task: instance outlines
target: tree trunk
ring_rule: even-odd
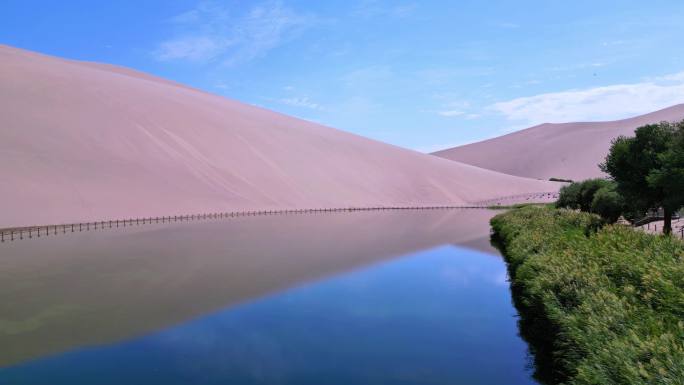
[[[666,235],[670,235],[672,231],[672,222],[673,210],[666,208],[664,208],[664,222],[663,233]]]

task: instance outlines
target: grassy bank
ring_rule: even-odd
[[[644,234],[623,226],[601,226],[600,219],[594,215],[545,207],[525,207],[495,216],[491,221],[495,240],[500,246],[508,263],[514,298],[521,315],[521,330],[535,354],[538,378],[548,383],[587,384],[684,384],[684,245],[681,241]]]

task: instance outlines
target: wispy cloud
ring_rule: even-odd
[[[650,112],[680,103],[684,103],[684,72],[681,72],[630,84],[622,84],[541,94],[493,104],[490,109],[502,114],[509,120],[530,125],[546,122],[562,122],[608,120],[619,119]]]
[[[341,77],[342,84],[348,88],[357,89],[368,89],[376,87],[384,87],[388,85],[388,82],[394,78],[394,73],[391,67],[375,65],[357,69],[347,73]]]
[[[218,62],[230,65],[245,62],[263,56],[269,51],[288,41],[316,23],[316,17],[309,14],[301,14],[283,5],[281,1],[266,1],[252,6],[245,11],[214,2],[202,2],[196,8],[177,16],[170,20],[179,31],[175,37],[160,43],[153,53],[159,61],[180,60],[199,62]]]
[[[669,81],[680,82],[684,83],[684,71],[678,73],[666,75],[659,78],[656,78],[656,81]]]
[[[411,16],[417,7],[416,3],[404,3],[398,4],[395,2],[386,2],[378,0],[362,0],[352,13],[356,16],[364,18],[389,17],[394,18],[405,18]]]
[[[437,113],[441,116],[447,117],[451,117],[463,115],[465,114],[465,112],[460,110],[446,110],[442,111],[438,111]]]
[[[494,26],[504,29],[515,29],[520,28],[520,24],[515,23],[511,22],[497,22],[499,23],[494,23]]]
[[[280,103],[290,106],[310,109],[315,110],[321,110],[323,109],[321,105],[313,101],[307,97],[291,97],[287,98],[278,99]]]
[[[477,116],[468,112],[470,108],[470,102],[458,100],[454,101],[445,102],[441,103],[440,108],[433,110],[423,110],[424,112],[435,113],[440,116],[449,118],[462,116],[463,117],[468,118],[471,116],[475,117]],[[446,96],[440,95],[436,97],[442,98],[446,98]]]
[[[556,66],[549,68],[550,71],[555,72],[563,72],[599,68],[604,67],[609,64],[604,61],[593,61],[591,62],[585,62],[572,65],[560,66]]]
[[[192,61],[207,61],[213,59],[219,55],[232,45],[232,41],[206,36],[187,36],[163,42],[155,53],[157,58],[164,61],[168,60],[181,59]]]

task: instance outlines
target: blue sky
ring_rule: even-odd
[[[362,0],[334,1],[203,1],[157,0],[111,2],[6,0],[0,2],[0,43],[76,59],[114,63],[173,79],[208,91],[401,146],[429,151],[491,137],[543,122],[616,119],[684,102],[684,4],[683,0],[621,1],[549,1],[384,1]]]

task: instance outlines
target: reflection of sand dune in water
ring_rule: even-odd
[[[266,217],[245,217],[215,222],[158,225],[37,239],[0,245],[0,367],[86,345],[108,343],[154,331],[241,302],[305,282],[420,250],[447,244],[473,243],[489,233],[488,220],[493,213],[485,210],[424,210],[420,211],[365,212],[331,214],[281,215]]]

